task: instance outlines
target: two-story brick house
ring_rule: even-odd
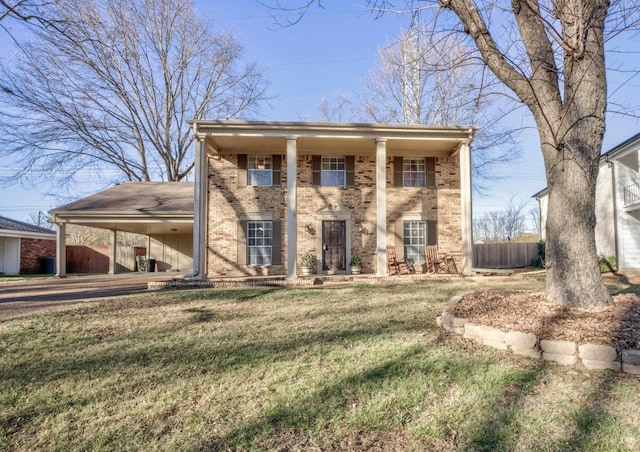
[[[197,141],[196,157],[194,232],[194,275],[199,278],[261,274],[298,276],[301,255],[308,251],[317,257],[317,273],[348,273],[350,257],[355,254],[363,258],[363,272],[383,276],[387,274],[387,249],[394,246],[399,257],[414,260],[417,272],[423,269],[425,244],[438,244],[441,251],[455,256],[460,271],[469,272],[471,267],[471,198],[470,145],[476,128],[365,124],[226,121],[196,120],[190,123]]]

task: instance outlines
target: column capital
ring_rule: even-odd
[[[286,136],[286,140],[289,141],[297,141],[298,136],[296,135],[292,135],[290,136]]]
[[[386,138],[376,138],[375,141],[377,143],[385,143],[389,140]]]

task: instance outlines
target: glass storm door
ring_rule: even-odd
[[[322,240],[323,244],[322,249],[322,271],[329,271],[346,270],[346,221],[322,221]]]

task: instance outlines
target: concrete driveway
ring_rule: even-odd
[[[29,278],[16,280],[12,278],[0,279],[0,321],[4,321],[63,305],[146,292],[148,281],[161,281],[170,280],[181,275],[176,273],[131,273],[129,274],[86,276],[70,276],[66,278]]]

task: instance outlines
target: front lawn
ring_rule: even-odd
[[[462,339],[449,336],[435,326],[435,318],[452,295],[481,288],[477,285],[457,281],[326,288],[176,291],[146,294],[77,305],[66,309],[0,323],[0,450],[13,450],[461,450],[636,450],[640,448],[640,380],[629,375],[560,367],[477,346]],[[515,281],[491,287],[543,289],[542,281]]]

